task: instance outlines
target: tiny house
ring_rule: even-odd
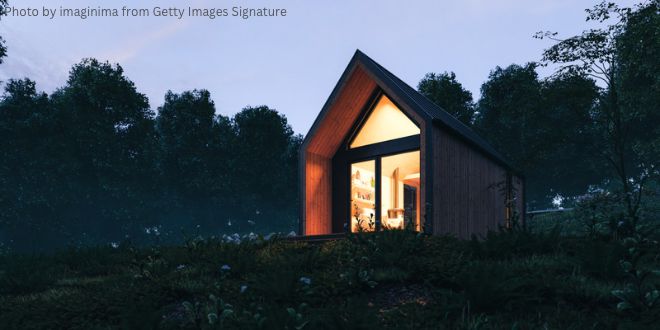
[[[300,234],[305,235],[321,235],[347,232],[374,231],[390,228],[406,228],[431,234],[452,234],[461,238],[484,234],[501,226],[511,226],[515,216],[524,212],[524,178],[510,167],[502,156],[472,130],[367,56],[357,50],[305,138],[300,149]]]

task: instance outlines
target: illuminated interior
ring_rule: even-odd
[[[351,232],[374,231],[379,228],[386,229],[401,229],[420,230],[420,150],[385,155],[374,154],[374,159],[351,163],[350,191],[351,209],[350,227]],[[350,148],[354,148],[412,136],[420,136],[420,128],[408,117],[386,96],[382,95],[360,128],[350,144]],[[377,202],[377,192],[380,196]]]
[[[351,229],[352,232],[367,231],[375,231],[375,206],[376,200],[375,196],[376,190],[375,185],[375,160],[371,160],[362,162],[351,164],[351,202],[352,206]]]
[[[407,116],[396,107],[389,98],[383,95],[380,99],[351,143],[349,148],[354,148],[367,145],[420,134],[420,130],[417,125],[410,120]]]
[[[383,228],[396,229],[404,229],[419,230],[420,208],[420,152],[418,151],[403,153],[381,158],[381,224]]]

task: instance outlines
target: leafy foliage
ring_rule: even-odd
[[[4,39],[0,35],[0,64],[2,64],[3,60],[7,53],[7,49],[4,43],[5,43]],[[7,0],[0,0],[0,18],[1,20],[3,15],[4,16],[6,12],[6,8],[8,5]]]
[[[427,73],[423,79],[419,83],[417,89],[425,96],[462,122],[469,126],[472,124],[475,114],[475,110],[471,92],[467,90],[456,80],[456,76],[454,72],[444,72],[440,74],[432,73]]]
[[[547,327],[551,328],[592,326],[610,328],[624,325],[634,328],[649,325],[657,314],[655,291],[659,283],[653,272],[656,258],[660,251],[652,239],[625,242],[558,236],[554,233],[506,232],[489,234],[484,240],[462,241],[448,237],[431,237],[398,230],[356,234],[341,240],[314,245],[292,241],[255,239],[235,244],[211,238],[192,238],[183,246],[162,246],[158,248],[138,248],[126,244],[115,247],[73,249],[50,256],[5,255],[0,258],[0,321],[5,327],[78,328],[124,328],[128,327],[173,329],[262,328],[312,329],[319,328],[359,328],[363,329],[412,327],[421,329],[486,327],[499,329]]]
[[[562,74],[546,80],[540,80],[536,71],[537,64],[529,63],[523,66],[513,65],[493,70],[488,79],[482,86],[482,96],[477,105],[478,111],[474,127],[519,170],[526,174],[529,204],[531,208],[548,208],[549,200],[557,194],[575,195],[584,191],[588,185],[603,180],[604,176],[592,158],[585,157],[586,149],[590,144],[589,126],[592,120],[590,114],[599,91],[593,81],[577,74]]]
[[[592,124],[588,127],[595,147],[593,153],[606,161],[620,186],[622,202],[626,205],[626,220],[634,231],[639,220],[639,208],[647,182],[659,176],[658,122],[657,102],[653,102],[657,95],[658,57],[653,51],[657,51],[658,37],[657,31],[660,3],[656,0],[640,4],[637,8],[620,7],[616,4],[604,1],[587,10],[587,20],[609,25],[602,28],[588,30],[579,35],[563,39],[557,38],[557,33],[539,32],[535,37],[553,39],[556,43],[544,51],[543,60],[545,64],[551,63],[560,65],[558,74],[568,72],[589,76],[605,85],[598,97],[598,103],[591,114]],[[640,67],[651,71],[639,72]]]
[[[87,58],[72,68],[66,85],[49,96],[37,91],[35,83],[27,79],[8,81],[0,105],[0,151],[4,155],[0,160],[0,239],[6,247],[21,250],[43,250],[70,245],[99,244],[129,240],[143,243],[174,242],[180,237],[179,230],[219,233],[256,231],[255,224],[263,231],[291,231],[296,220],[297,152],[302,137],[294,135],[284,116],[265,106],[245,109],[231,118],[215,114],[216,109],[208,91],[198,90],[167,94],[157,116],[150,108],[146,98],[125,75],[122,67]]]

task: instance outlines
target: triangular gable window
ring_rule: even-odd
[[[383,94],[350,144],[350,148],[355,148],[367,145],[420,134],[420,128],[413,122],[387,97]]]

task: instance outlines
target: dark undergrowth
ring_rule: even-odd
[[[137,248],[127,245],[69,250],[48,256],[6,255],[0,257],[0,329],[379,329],[626,329],[658,328],[659,316],[657,271],[660,251],[654,238],[635,237],[615,240],[560,236],[556,231],[537,233],[519,231],[490,233],[484,240],[461,241],[450,237],[429,237],[403,231],[390,231],[352,236],[342,240],[317,245],[273,239],[258,239],[237,244],[197,238],[182,246],[169,247]]]

